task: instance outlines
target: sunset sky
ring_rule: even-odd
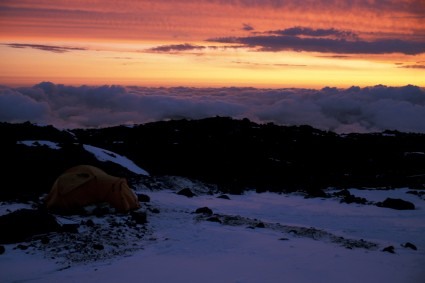
[[[193,86],[197,87],[244,86],[273,88],[290,87],[321,88],[325,86],[348,87],[353,85],[366,86],[381,84],[389,86],[415,85],[425,87],[425,2],[421,0],[358,0],[348,1],[326,0],[228,0],[171,0],[149,1],[123,0],[119,1],[105,0],[39,0],[0,0],[0,85],[31,85],[44,81],[74,85],[100,85],[109,84],[151,86]]]

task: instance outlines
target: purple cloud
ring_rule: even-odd
[[[293,27],[288,29],[280,30],[268,31],[265,33],[281,36],[298,36],[321,37],[333,37],[341,39],[358,39],[358,35],[350,31],[338,30],[333,28],[327,29],[314,29],[306,27]]]
[[[73,51],[82,51],[86,50],[85,48],[75,47],[68,47],[51,45],[31,44],[11,43],[9,44],[3,44],[5,45],[12,48],[29,48],[52,52],[55,53],[63,53]]]
[[[405,65],[399,67],[401,68],[406,68],[421,69],[425,69],[425,64],[416,64],[412,65]]]
[[[273,122],[282,125],[298,125],[307,124],[320,129],[338,132],[365,132],[382,131],[387,129],[394,130],[425,133],[425,89],[416,86],[390,87],[380,85],[371,87],[355,87],[340,89],[328,87],[320,90],[306,89],[266,89],[244,88],[162,88],[107,86],[96,87],[82,86],[78,87],[62,85],[45,82],[32,87],[18,88],[0,87],[0,121],[9,122],[21,122],[30,121],[36,123],[51,124],[61,128],[103,127],[128,124],[135,124],[179,118],[196,119],[218,116],[226,116],[240,119],[245,117],[259,123]]]
[[[225,43],[240,44],[246,47],[255,48],[261,51],[270,51],[274,52],[286,50],[342,54],[376,54],[399,53],[413,55],[425,53],[425,41],[412,41],[396,39],[378,39],[370,41],[359,39],[355,33],[333,29],[314,29],[302,27],[287,28],[289,29],[268,31],[264,33],[245,37],[225,37],[208,39],[207,41]]]
[[[194,45],[186,43],[185,44],[167,45],[158,46],[153,48],[148,49],[149,52],[168,53],[180,52],[196,50],[201,50],[207,48],[204,46]]]
[[[254,28],[252,25],[244,23],[242,29],[243,30],[247,31],[251,31],[255,29]]]

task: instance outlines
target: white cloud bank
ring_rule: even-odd
[[[320,90],[304,89],[265,89],[243,88],[162,88],[107,86],[94,87],[88,86],[75,87],[44,82],[29,88],[18,88],[0,87],[0,122],[30,122],[44,124],[50,124],[60,128],[73,128],[102,127],[126,124],[138,124],[162,120],[183,118],[197,119],[215,116],[227,116],[235,118],[248,118],[253,121],[261,123],[271,122],[281,125],[298,125],[307,124],[320,129],[334,131],[339,133],[383,131],[387,129],[400,131],[425,133],[425,89],[416,86],[390,87],[380,85],[366,88],[354,87],[345,89],[325,88]]]

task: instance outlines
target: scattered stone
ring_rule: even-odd
[[[93,210],[92,214],[96,215],[94,216],[101,218],[99,217],[104,217],[106,215],[111,213],[110,208],[111,207],[105,206],[96,206]]]
[[[23,250],[27,250],[28,248],[28,246],[26,245],[20,244],[15,247],[18,249]]]
[[[405,248],[409,248],[413,250],[417,250],[417,247],[413,244],[409,242],[407,242],[403,245],[404,244],[400,245]]]
[[[375,243],[363,240],[364,239],[359,240],[343,238],[323,230],[317,229],[313,227],[308,228],[306,227],[300,227],[284,225],[277,223],[271,223],[259,221],[258,219],[253,219],[240,216],[214,214],[213,216],[207,218],[201,215],[197,216],[197,220],[211,221],[220,223],[224,225],[239,226],[243,226],[249,229],[253,229],[264,226],[265,229],[269,229],[274,231],[278,231],[298,237],[305,237],[317,240],[323,239],[324,240],[330,241],[344,247],[352,249],[357,248],[361,248],[369,250],[373,250],[378,249],[378,245]]]
[[[139,202],[150,202],[150,197],[148,195],[142,194],[138,194],[137,197]]]
[[[160,213],[160,210],[157,208],[149,208],[148,210],[153,213],[158,214]]]
[[[265,224],[263,222],[259,222],[255,227],[258,228],[265,228]]]
[[[230,200],[230,197],[227,195],[224,194],[217,197],[218,198],[223,199]]]
[[[213,212],[210,208],[206,207],[204,207],[196,209],[195,213],[197,214],[201,214],[212,215],[213,213]]]
[[[394,254],[395,253],[394,248],[394,246],[387,246],[389,247],[385,247],[382,251],[392,253]]]
[[[130,214],[133,220],[138,224],[146,224],[147,222],[147,216],[146,212],[142,211],[132,211]]]
[[[5,247],[2,245],[0,245],[0,255],[5,253]]]
[[[212,222],[223,223],[221,221],[218,217],[214,216],[212,217],[210,217],[205,220],[207,221]]]
[[[361,197],[357,197],[353,195],[350,194],[350,195],[344,197],[341,201],[341,203],[345,203],[349,204],[353,203],[362,204],[367,204],[367,199]]]
[[[342,189],[344,190],[341,190],[332,194],[335,196],[340,197],[344,197],[351,196],[351,193],[346,189]]]
[[[50,241],[50,239],[46,236],[45,236],[41,238],[40,241],[41,243],[45,245],[49,243]]]
[[[94,224],[93,220],[90,219],[88,220],[84,223],[87,227],[94,227],[95,226],[95,222]]]
[[[4,244],[21,242],[35,235],[48,233],[60,230],[60,226],[55,217],[47,212],[42,210],[25,209],[21,209],[8,214],[0,216],[0,243]]]
[[[194,196],[197,196],[188,188],[184,188],[186,189],[183,189],[176,193],[179,195],[182,195],[187,197],[190,198]]]
[[[414,210],[415,208],[414,204],[408,201],[407,201],[400,199],[399,199],[388,198],[383,201],[385,202],[380,202],[376,204],[379,207],[383,207],[390,208],[398,210]]]
[[[96,244],[96,243],[92,245],[93,249],[98,250],[103,250],[104,248],[105,247],[101,244]]]
[[[305,198],[324,198],[328,197],[327,195],[322,189],[312,188],[313,189],[306,190],[307,196],[306,194]]]
[[[62,232],[69,233],[78,233],[78,229],[80,225],[78,224],[63,224],[61,227],[60,231]]]

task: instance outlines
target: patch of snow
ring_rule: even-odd
[[[421,155],[425,155],[425,152],[406,152],[405,151],[404,156],[414,156]]]
[[[14,250],[12,245],[6,245],[6,253],[0,256],[0,273],[4,282],[158,282],[227,282],[231,283],[284,282],[327,282],[367,283],[377,282],[400,283],[421,283],[425,277],[425,238],[425,202],[415,195],[406,194],[407,189],[393,190],[349,190],[352,194],[374,200],[380,201],[388,197],[400,198],[414,202],[416,210],[400,211],[368,205],[340,203],[338,199],[305,198],[295,194],[284,194],[248,192],[242,195],[229,195],[230,200],[222,199],[216,195],[204,194],[189,198],[176,194],[174,190],[148,191],[138,189],[138,193],[149,194],[151,201],[142,205],[148,213],[148,227],[152,234],[142,239],[127,235],[126,242],[130,245],[135,244],[142,247],[131,254],[92,262],[74,263],[65,266],[53,263],[58,259],[43,258],[40,253],[30,254],[18,249]],[[234,226],[199,220],[194,212],[198,208],[207,206],[219,215],[234,215],[274,224],[310,227],[349,239],[362,239],[376,243],[379,248],[371,249],[359,248],[347,249],[333,242],[318,238],[301,237],[296,234],[274,229],[250,227],[243,225]],[[381,250],[389,245],[395,246],[395,255]],[[417,246],[417,250],[401,247],[408,241]],[[159,213],[150,212],[158,208]],[[182,182],[189,186],[190,182]]]
[[[145,170],[136,165],[134,162],[125,157],[111,151],[96,147],[89,145],[84,144],[83,146],[85,150],[86,150],[93,154],[100,161],[110,161],[120,165],[137,174],[144,175],[149,175],[149,173]]]
[[[45,140],[26,140],[22,141],[17,141],[17,144],[23,144],[23,145],[36,147],[37,146],[46,146],[52,149],[59,150],[57,149],[61,149],[61,148],[58,143],[53,142]]]
[[[20,209],[30,209],[32,208],[32,204],[26,203],[5,202],[0,202],[0,216],[3,215],[8,214],[12,212],[16,211]]]

